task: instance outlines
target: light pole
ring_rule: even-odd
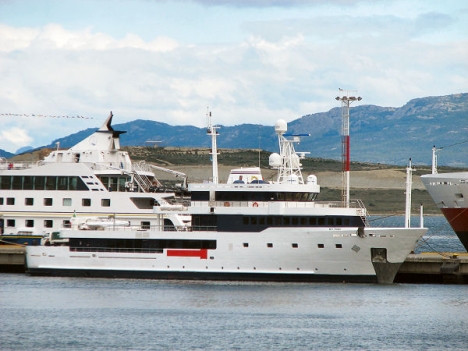
[[[342,113],[342,160],[343,164],[342,183],[342,199],[346,207],[349,207],[349,198],[350,176],[350,146],[349,123],[349,118],[350,104],[356,101],[360,101],[363,99],[361,97],[349,96],[349,91],[346,91],[346,95],[338,96],[335,98],[337,101],[341,101]],[[340,93],[344,91],[343,89],[339,88]]]

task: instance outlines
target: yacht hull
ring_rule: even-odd
[[[358,236],[358,228],[348,228],[340,230],[329,228],[299,228],[286,231],[276,228],[257,233],[186,232],[186,236],[179,232],[172,233],[168,232],[150,233],[146,240],[163,240],[167,241],[188,239],[216,241],[215,249],[181,249],[165,248],[152,253],[141,250],[96,249],[91,247],[77,250],[66,246],[26,247],[28,274],[35,275],[136,278],[167,279],[302,282],[369,282],[392,283],[399,268],[426,230],[418,228],[367,228],[364,235]],[[132,237],[127,233],[113,232],[116,237]],[[87,231],[88,237],[94,234]]]

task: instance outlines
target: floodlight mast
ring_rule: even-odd
[[[342,183],[342,200],[345,206],[349,208],[350,186],[350,141],[349,124],[349,120],[350,104],[356,101],[361,101],[362,97],[349,96],[350,91],[339,88],[339,92],[346,92],[346,95],[338,96],[335,98],[337,101],[341,101],[342,119],[342,160],[343,164]]]

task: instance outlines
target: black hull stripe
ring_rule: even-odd
[[[277,282],[341,282],[346,283],[350,282],[357,283],[377,283],[377,277],[374,275],[330,275],[308,274],[279,274],[257,273],[225,273],[189,272],[136,271],[106,270],[58,269],[36,269],[28,269],[27,273],[36,276],[50,276],[73,277],[108,278],[150,279],[183,280],[202,280],[225,281],[254,281]]]

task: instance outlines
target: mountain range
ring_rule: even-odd
[[[443,96],[436,96],[413,99],[401,107],[382,107],[374,105],[358,105],[350,108],[351,161],[388,164],[393,165],[405,165],[411,157],[414,165],[431,165],[433,145],[438,148],[438,164],[455,167],[468,167],[468,92]],[[342,111],[339,106],[327,112],[306,115],[288,123],[288,133],[310,134],[309,138],[304,136],[295,150],[310,152],[310,157],[340,160],[342,152],[341,130],[342,126]],[[136,146],[149,145],[148,141],[161,141],[160,146],[199,147],[210,147],[211,140],[206,134],[206,129],[192,126],[173,126],[165,123],[147,120],[135,120],[130,122],[113,125],[114,130],[126,131],[121,137],[121,146]],[[246,124],[231,126],[219,126],[218,148],[232,148],[261,149],[273,152],[278,151],[278,142],[274,130],[275,120],[270,125]],[[44,147],[55,147],[57,141],[62,148],[71,147],[95,131],[96,129],[87,129],[53,141]],[[11,157],[4,154],[0,151],[0,156]]]

